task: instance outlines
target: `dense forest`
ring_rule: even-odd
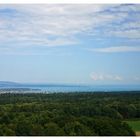
[[[55,93],[51,94],[39,93],[34,93],[18,94],[10,93],[0,94],[0,136],[133,136],[136,134],[129,125],[124,121],[131,119],[140,119],[140,92],[86,92],[74,93]]]

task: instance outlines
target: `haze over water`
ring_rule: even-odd
[[[12,91],[29,92],[27,91],[34,92],[45,92],[49,93],[58,92],[88,92],[92,91],[90,92],[99,91],[140,91],[140,85],[74,85],[66,84],[68,85],[64,84],[63,85],[57,84],[21,84],[17,85],[19,84],[11,85],[1,85],[0,83],[0,91],[10,91],[14,92]]]

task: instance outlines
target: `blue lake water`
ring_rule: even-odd
[[[4,86],[0,85],[0,91],[6,90],[9,91],[9,90],[12,91],[29,91],[33,92],[31,91],[38,92],[50,92],[48,93],[55,92],[87,92],[94,91],[92,92],[97,91],[140,91],[140,85],[96,85],[92,86],[88,85],[53,85],[45,84],[47,85],[35,84],[18,84],[20,85],[16,85]]]

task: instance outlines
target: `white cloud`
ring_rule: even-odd
[[[65,41],[70,43],[71,45],[71,41],[74,42],[71,38],[74,38],[75,35],[86,31],[90,29],[94,26],[100,23],[100,21],[105,22],[109,20],[110,20],[111,16],[107,15],[103,18],[98,15],[99,16],[95,17],[94,16],[95,13],[100,11],[103,10],[104,5],[73,5],[69,4],[71,5],[2,5],[0,6],[0,10],[7,9],[11,9],[9,10],[14,11],[12,14],[8,15],[10,13],[2,13],[0,19],[1,22],[0,27],[0,41],[6,42],[9,41],[13,41],[13,40],[18,42],[23,41],[27,41],[33,43],[33,41],[38,40],[39,37],[40,39],[40,43],[42,40],[42,44],[46,44],[48,46],[52,46],[52,42],[55,42],[60,38],[64,37],[66,39],[61,39],[62,44],[65,44]],[[43,41],[45,40],[49,40],[47,44]],[[90,14],[93,14],[93,18],[91,18]],[[51,36],[54,39],[50,39]]]
[[[122,77],[117,75],[107,74],[97,73],[93,72],[90,76],[92,80],[97,81],[102,81],[107,80],[111,81],[109,80],[114,81],[120,81],[124,79]]]
[[[140,37],[140,30],[136,29],[132,29],[131,28],[132,24],[133,26],[133,28],[136,27],[134,28],[139,28],[136,26],[139,26],[140,27],[139,25],[135,23],[136,24],[132,23],[130,24],[125,25],[127,26],[128,30],[121,30],[111,31],[107,32],[111,35],[109,36],[113,36],[121,38],[121,37],[131,39],[139,39]]]
[[[112,53],[125,52],[140,52],[140,47],[138,47],[132,46],[134,47],[126,46],[116,46],[112,47],[100,48],[89,49],[89,51],[97,52],[108,53]]]
[[[88,34],[88,32],[90,32],[94,33],[96,27],[101,27],[99,26],[107,25],[113,22],[119,22],[125,19],[128,15],[127,13],[116,13],[118,12],[111,14],[112,13],[102,12],[105,10],[113,7],[117,5],[96,5],[92,4],[86,5],[77,5],[71,4],[67,5],[63,4],[55,5],[47,4],[45,5],[0,5],[0,10],[10,9],[12,11],[10,16],[8,12],[2,13],[0,19],[0,37],[1,41],[13,40],[20,41],[20,40],[25,41],[32,42],[32,40],[35,40],[39,38],[43,37],[42,41],[45,38],[47,41],[51,35],[55,38],[50,41],[56,41],[54,40],[58,37],[67,37],[68,39],[80,33]],[[109,34],[113,34],[111,30]],[[116,31],[116,34],[119,34],[118,31]]]
[[[138,4],[137,5],[131,4],[124,4],[124,5],[112,7],[110,10],[112,12],[129,12],[127,11],[134,12],[140,12],[140,8]]]
[[[16,43],[16,47],[26,46],[30,47],[31,46],[42,46],[46,47],[65,46],[79,44],[82,42],[80,37],[83,35],[99,37],[103,38],[106,37],[117,37],[133,39],[140,39],[140,17],[138,12],[140,7],[140,5],[110,5],[104,4],[100,5],[90,4],[60,4],[30,5],[12,5],[0,5],[0,43],[2,44],[0,47],[5,46],[9,46],[15,48],[11,45]],[[132,51],[139,51],[139,48],[133,47],[134,48],[128,47],[122,47],[120,48],[118,47],[102,49],[94,49],[93,51],[103,52],[107,52],[112,51],[112,52]],[[134,13],[131,17],[130,12]]]
[[[136,76],[135,74],[135,76],[131,75],[132,76],[128,76],[122,75],[124,76],[116,74],[112,74],[101,72],[92,72],[90,75],[90,77],[93,81],[100,82],[100,81],[105,82],[107,81],[110,82],[108,81],[113,82],[113,81],[116,82],[114,81],[118,82],[116,81],[121,82],[133,82],[131,81],[135,82],[139,82],[140,80],[140,76]]]

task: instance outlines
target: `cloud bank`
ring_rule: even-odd
[[[134,47],[128,46],[116,46],[118,47],[113,47],[99,48],[90,49],[90,51],[97,52],[108,53],[112,53],[125,52],[140,52],[140,47],[138,47],[132,46]]]
[[[121,38],[135,40],[140,40],[140,15],[139,17],[140,9],[140,5],[129,4],[117,5],[106,5],[108,4],[100,5],[90,4],[85,5],[79,4],[60,4],[56,5],[52,4],[38,5],[18,5],[0,5],[0,42],[2,45],[0,46],[1,50],[6,51],[2,48],[6,46],[10,49],[11,45],[14,50],[18,47],[28,46],[49,47],[65,46],[80,45],[84,40],[80,37],[84,37],[103,38]],[[135,51],[139,51],[139,48],[133,47],[127,47],[124,46],[120,47],[112,47],[104,49],[105,48],[98,49],[94,49],[94,51],[103,52],[110,52]]]
[[[93,72],[90,76],[92,80],[97,81],[122,81],[123,79],[124,78],[118,75],[107,74],[97,73]]]

